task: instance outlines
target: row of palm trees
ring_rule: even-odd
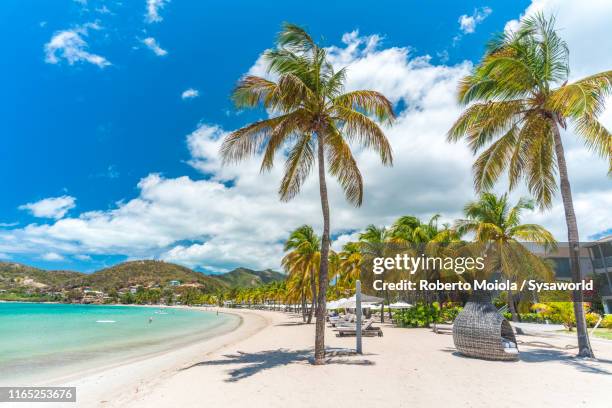
[[[539,225],[521,223],[520,219],[524,210],[534,210],[533,201],[522,199],[512,207],[506,194],[499,197],[489,193],[483,193],[478,201],[468,203],[464,208],[465,218],[439,227],[439,215],[433,216],[427,223],[413,216],[404,216],[397,219],[389,228],[370,225],[358,235],[358,241],[345,243],[340,252],[329,251],[329,274],[330,286],[327,293],[327,299],[333,300],[354,294],[356,279],[364,280],[366,291],[375,278],[372,272],[373,258],[394,256],[398,252],[408,252],[412,249],[425,250],[431,255],[462,255],[457,251],[467,246],[451,244],[465,244],[464,236],[469,233],[475,242],[487,244],[489,257],[485,274],[497,272],[510,281],[517,282],[534,277],[551,280],[553,276],[551,265],[518,243],[524,241],[555,249],[556,243],[551,233]],[[299,305],[305,322],[310,323],[316,306],[320,259],[320,239],[311,226],[303,225],[292,231],[285,245],[286,255],[281,262],[289,278],[283,282],[274,282],[254,288],[233,289],[223,297],[241,305],[271,304],[275,307],[284,304]],[[442,278],[443,270],[423,270],[414,275],[393,271],[388,275],[382,275],[394,280],[403,279]],[[512,292],[508,290],[508,304],[514,319],[518,319]],[[384,294],[387,304],[391,303],[390,295],[387,290]],[[384,305],[381,305],[381,321],[384,322]],[[443,278],[456,279],[461,277],[451,274]],[[475,250],[483,249],[476,245]]]
[[[452,224],[438,225],[439,215],[433,216],[427,223],[413,216],[401,216],[389,228],[370,225],[357,236],[359,240],[346,243],[339,252],[329,251],[329,280],[331,285],[326,296],[331,300],[354,294],[356,280],[362,280],[367,292],[375,279],[391,279],[395,281],[401,279],[468,279],[468,275],[443,274],[449,271],[430,269],[422,269],[412,276],[404,271],[394,271],[376,276],[372,273],[373,259],[383,257],[393,257],[396,253],[425,251],[432,256],[442,255],[459,256],[459,251],[482,250],[480,246],[467,246],[464,237],[471,236],[475,242],[487,245],[486,251],[489,256],[484,274],[500,273],[505,279],[518,283],[527,278],[553,279],[552,266],[519,242],[525,241],[552,249],[556,248],[556,242],[552,234],[540,225],[521,223],[520,218],[524,210],[533,210],[533,201],[522,199],[512,207],[507,195],[497,196],[484,192],[478,200],[467,204],[464,210],[466,218],[457,220]],[[319,279],[318,267],[320,263],[320,239],[309,225],[303,225],[291,233],[285,248],[287,253],[282,262],[288,275],[285,301],[299,301],[305,311],[309,303],[317,300],[316,283]],[[508,304],[514,319],[518,320],[512,291],[508,291]],[[387,304],[391,304],[390,293],[386,290],[383,294]],[[304,320],[311,321],[312,307]],[[381,321],[384,322],[383,304],[381,306]]]
[[[459,85],[458,102],[467,107],[447,134],[450,142],[465,140],[476,155],[480,153],[474,164],[474,185],[477,192],[490,190],[504,173],[508,173],[510,190],[525,182],[539,208],[549,208],[557,189],[557,175],[564,208],[571,253],[571,271],[574,282],[581,279],[578,252],[579,235],[560,130],[572,121],[576,133],[592,151],[610,161],[610,170],[612,174],[612,136],[596,118],[603,110],[606,97],[612,93],[612,71],[602,72],[569,84],[568,47],[555,30],[554,19],[540,14],[523,19],[518,31],[500,34],[491,40],[482,59]],[[344,91],[346,68],[336,70],[328,60],[326,51],[303,28],[286,23],[278,36],[276,49],[266,51],[264,57],[273,80],[250,75],[241,78],[232,96],[237,107],[264,107],[273,113],[270,118],[250,124],[231,133],[222,143],[221,154],[225,163],[235,163],[254,155],[263,154],[262,171],[271,170],[277,155],[285,156],[285,173],[279,188],[280,199],[287,202],[296,195],[316,164],[323,220],[323,230],[320,238],[318,258],[304,253],[288,261],[287,265],[318,262],[318,278],[307,276],[308,286],[316,308],[315,364],[325,364],[325,311],[330,268],[334,264],[330,255],[330,213],[326,175],[330,174],[338,180],[349,202],[359,207],[363,199],[363,179],[351,150],[351,143],[376,151],[383,165],[392,165],[392,149],[380,125],[391,126],[395,118],[391,102],[379,92],[368,90]],[[593,356],[586,329],[581,292],[574,292],[574,300],[580,356]],[[414,234],[427,234],[428,222],[420,231],[406,230]],[[407,226],[414,220],[405,219]]]

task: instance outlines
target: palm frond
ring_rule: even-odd
[[[344,140],[336,129],[326,135],[325,140],[325,146],[327,154],[327,160],[329,163],[329,172],[337,178],[344,191],[347,200],[356,206],[361,206],[363,199],[363,182],[362,177],[356,162],[352,154],[350,147]]]
[[[334,106],[335,119],[339,122],[339,130],[345,133],[347,140],[351,141],[356,140],[361,146],[375,150],[379,155],[382,163],[386,165],[391,165],[393,160],[391,147],[384,133],[377,124],[363,113],[338,105]]]
[[[551,110],[558,112],[565,117],[570,117],[575,119],[579,119],[584,116],[596,117],[603,112],[605,102],[606,98],[612,95],[612,71],[605,71],[560,87],[552,92],[546,106]]]
[[[382,94],[376,91],[366,90],[359,90],[346,93],[339,96],[333,100],[333,104],[340,107],[352,110],[360,111],[368,115],[372,115],[381,123],[391,124],[394,120],[395,116],[391,102]]]
[[[309,134],[303,134],[295,145],[290,151],[285,164],[285,173],[279,189],[279,193],[281,201],[290,201],[299,191],[304,181],[310,173],[314,162],[314,149],[312,136]]]

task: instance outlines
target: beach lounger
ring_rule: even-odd
[[[375,336],[382,337],[383,333],[381,328],[372,326],[373,322],[372,320],[367,320],[369,321],[364,321],[361,332],[363,337],[373,337]],[[333,331],[337,331],[336,336],[338,337],[351,336],[356,336],[357,329],[355,324],[351,326],[342,327],[338,327]]]

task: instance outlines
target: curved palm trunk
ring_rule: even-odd
[[[572,281],[578,283],[582,277],[580,272],[579,257],[579,237],[576,216],[573,206],[573,202],[562,142],[557,124],[553,122],[553,133],[560,179],[560,187],[568,232],[568,241],[570,248],[570,269],[572,277]],[[584,357],[594,357],[590,342],[588,335],[583,305],[583,295],[581,291],[577,290],[573,292],[573,299],[579,350],[577,356]]]
[[[323,216],[323,231],[321,243],[321,253],[319,273],[319,288],[316,315],[315,346],[314,365],[320,365],[325,364],[325,328],[326,296],[328,281],[328,259],[330,240],[330,225],[329,204],[325,177],[324,146],[321,137],[321,132],[318,133],[318,169],[319,181],[321,204]]]

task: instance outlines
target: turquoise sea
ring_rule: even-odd
[[[13,383],[18,379],[46,379],[104,365],[116,364],[131,358],[155,353],[186,344],[231,330],[239,324],[239,317],[196,310],[126,306],[17,303],[0,303],[0,383]]]

